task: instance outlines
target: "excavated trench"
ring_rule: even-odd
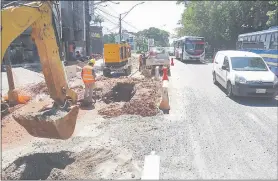
[[[104,117],[107,118],[115,117],[123,115],[139,115],[144,117],[157,115],[159,112],[157,105],[161,94],[159,88],[161,86],[159,81],[150,80],[146,79],[143,79],[139,82],[133,80],[131,81],[119,82],[106,93],[103,97],[102,101],[109,105],[107,105],[99,110],[98,109],[98,113]]]
[[[103,101],[107,104],[114,102],[129,102],[132,98],[136,92],[135,85],[135,83],[118,82],[107,94],[103,96]]]

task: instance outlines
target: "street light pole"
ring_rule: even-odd
[[[119,17],[119,42],[121,42],[122,38],[122,34],[121,31],[122,33],[122,29],[121,20],[122,22],[121,15],[123,14],[120,14]]]
[[[145,2],[141,2],[136,4],[130,9],[130,10],[124,13],[119,14],[119,37],[120,41],[119,39],[120,43],[122,40],[122,20],[127,16],[129,12],[135,8],[137,6],[144,3]],[[124,15],[123,17],[121,16]]]

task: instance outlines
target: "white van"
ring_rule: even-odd
[[[257,54],[249,52],[241,51],[219,51],[215,56],[213,63],[213,72],[212,70],[214,84],[218,84],[218,83],[226,89],[227,89],[227,95],[230,97],[235,96],[268,97],[275,97],[277,94],[278,82],[277,78],[273,72],[269,68],[261,56]]]

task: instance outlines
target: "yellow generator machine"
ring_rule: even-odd
[[[109,77],[111,76],[111,72],[118,73],[123,73],[127,76],[131,74],[131,64],[130,60],[131,56],[131,50],[130,45],[124,42],[123,42],[119,44],[104,44],[104,64],[103,75],[107,77]]]

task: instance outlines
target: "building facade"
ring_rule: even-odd
[[[129,32],[126,30],[122,30],[122,40],[125,41],[129,44],[130,44],[131,48],[131,50],[137,50],[136,42],[136,38],[135,33]],[[115,39],[116,41],[116,43],[120,43],[120,40],[119,35],[116,35]]]

